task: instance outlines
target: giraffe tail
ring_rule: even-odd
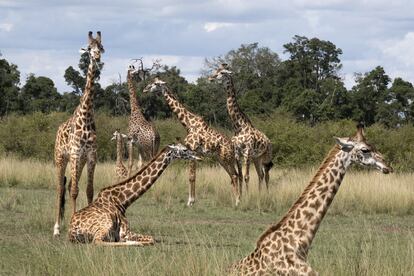
[[[63,190],[61,199],[59,207],[60,208],[60,212],[62,215],[62,219],[63,219],[65,207],[65,202],[66,188],[67,178],[68,177],[64,176],[63,181]]]
[[[262,165],[264,165],[264,167],[265,171],[269,171],[274,165],[275,164],[271,161]]]

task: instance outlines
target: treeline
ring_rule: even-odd
[[[351,120],[341,120],[334,122],[322,122],[312,127],[304,122],[297,122],[293,116],[282,112],[275,112],[266,116],[256,116],[252,117],[254,124],[266,133],[271,140],[273,145],[274,161],[277,167],[301,167],[319,164],[329,150],[334,144],[333,136],[345,137],[355,133],[355,122]],[[0,155],[11,155],[21,158],[36,158],[49,161],[53,161],[53,155],[56,131],[59,124],[70,115],[66,113],[52,113],[48,114],[37,112],[30,115],[12,115],[2,118],[0,122]],[[405,125],[397,129],[386,128],[379,124],[374,124],[366,129],[368,139],[383,153],[397,171],[411,171],[414,167],[414,158],[412,148],[414,144],[414,127],[410,125]],[[110,140],[115,129],[119,128],[124,132],[127,128],[128,116],[111,116],[104,113],[98,113],[96,117],[98,152],[99,161],[115,160],[116,150],[115,142]],[[186,131],[176,119],[165,119],[154,121],[160,133],[162,146],[174,142],[176,137],[185,137]],[[230,136],[232,132],[225,128],[220,128],[220,130]]]
[[[302,36],[295,36],[292,41],[282,46],[288,58],[282,62],[278,54],[265,47],[261,47],[256,43],[244,45],[221,56],[206,60],[202,76],[194,83],[189,83],[182,77],[179,68],[164,66],[156,73],[169,84],[181,101],[193,111],[203,116],[208,122],[225,127],[231,127],[226,109],[226,96],[222,86],[207,81],[208,74],[221,63],[228,63],[234,72],[234,80],[237,87],[239,103],[244,111],[251,116],[269,116],[275,112],[281,112],[291,114],[295,121],[314,126],[323,122],[343,120],[362,121],[368,126],[378,123],[389,128],[397,128],[407,125],[412,125],[414,121],[414,89],[412,83],[396,77],[393,82],[380,65],[368,72],[356,74],[356,85],[348,91],[340,76],[342,50],[331,42]],[[88,60],[87,55],[82,55],[77,69],[70,67],[66,69],[64,78],[73,91],[58,93],[51,79],[41,76],[29,75],[24,85],[19,88],[20,76],[17,66],[4,59],[0,59],[0,116],[12,114],[21,114],[61,112],[71,113],[77,105],[84,86]],[[95,108],[98,112],[113,116],[126,116],[129,112],[129,98],[126,84],[121,80],[104,88],[97,82],[95,88],[96,93]],[[138,96],[146,117],[154,119],[165,119],[173,116],[161,97],[154,95],[142,95],[141,91],[145,83],[139,83]]]

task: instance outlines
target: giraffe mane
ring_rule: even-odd
[[[300,204],[302,204],[307,197],[308,192],[314,187],[318,180],[330,163],[331,159],[340,151],[340,147],[336,144],[329,152],[316,173],[310,182],[300,196],[292,206],[284,217],[276,224],[271,226],[261,235],[257,241],[256,246],[258,247],[268,235],[277,230],[281,227]]]
[[[100,192],[102,192],[113,188],[119,186],[123,185],[128,182],[133,178],[137,176],[137,175],[141,173],[151,165],[154,160],[155,160],[162,154],[170,148],[166,147],[163,149],[150,161],[137,172],[135,174],[128,178],[123,180],[122,181],[115,184],[102,189]]]

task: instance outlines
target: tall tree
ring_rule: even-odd
[[[27,77],[25,85],[22,88],[20,93],[19,98],[21,102],[21,110],[25,113],[30,113],[38,111],[45,113],[47,113],[58,110],[59,102],[61,95],[58,93],[53,81],[50,78],[41,76],[37,77],[33,74],[31,74]]]
[[[385,74],[384,69],[380,66],[378,66],[371,71],[364,74],[358,74],[356,80],[356,84],[351,91],[351,98],[354,106],[353,119],[365,122],[365,124],[370,125],[378,121],[384,123],[390,120],[390,114],[384,111],[388,109],[388,105],[392,102],[392,98],[387,87],[391,80],[389,76]]]
[[[317,38],[308,39],[307,37],[297,35],[293,37],[293,42],[284,45],[285,53],[289,53],[289,59],[283,62],[278,77],[278,86],[280,87],[282,98],[282,106],[289,111],[294,113],[297,119],[307,121],[314,123],[320,121],[337,118],[343,118],[349,111],[340,107],[344,104],[348,105],[349,100],[343,83],[337,74],[342,66],[339,58],[342,53],[341,49],[336,47],[332,42],[321,40]]]
[[[0,59],[0,116],[4,116],[11,112],[15,112],[19,110],[18,97],[19,89],[18,85],[20,82],[20,73],[16,65],[10,63],[5,59]]]

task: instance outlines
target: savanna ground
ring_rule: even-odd
[[[177,162],[166,170],[154,187],[128,209],[127,214],[132,228],[135,232],[154,235],[160,242],[151,247],[116,248],[71,244],[65,239],[69,215],[67,211],[63,235],[58,239],[52,239],[55,210],[55,190],[54,171],[51,163],[5,157],[0,160],[0,275],[224,275],[227,266],[251,252],[259,235],[271,224],[279,220],[298,196],[310,179],[316,168],[299,170],[291,169],[272,169],[269,193],[258,194],[255,172],[251,172],[251,188],[248,194],[244,194],[240,207],[234,208],[228,176],[221,168],[205,166],[199,170],[196,189],[197,199],[196,205],[190,208],[185,206],[187,198],[187,174],[184,162]],[[322,275],[414,275],[414,175],[410,173],[383,175],[375,171],[353,170],[347,174],[335,199],[321,226],[310,251],[308,262]],[[95,194],[102,188],[114,182],[114,163],[100,163],[95,173]],[[86,206],[84,173],[81,180],[78,206]]]

